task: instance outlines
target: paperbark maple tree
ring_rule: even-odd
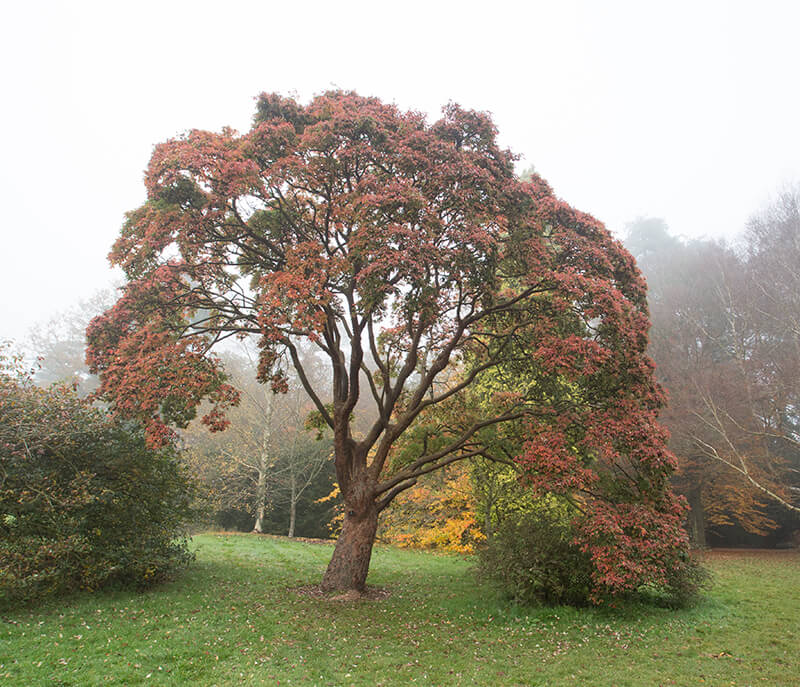
[[[364,588],[379,513],[421,476],[460,459],[489,454],[483,440],[488,428],[514,422],[530,434],[521,458],[540,488],[591,491],[591,484],[628,471],[637,476],[630,491],[619,490],[618,509],[586,518],[587,543],[598,558],[598,584],[624,589],[641,580],[629,555],[616,564],[613,550],[623,544],[651,561],[686,544],[679,525],[681,510],[665,483],[673,464],[654,419],[662,400],[648,359],[645,287],[632,258],[598,221],[558,200],[540,177],[522,183],[513,172],[513,154],[498,147],[490,116],[449,104],[442,119],[429,126],[422,115],[348,92],[330,92],[305,105],[276,95],[260,95],[252,129],[246,134],[193,131],[156,147],[146,174],[147,203],[130,213],[110,257],[129,277],[118,304],[90,324],[88,360],[101,377],[101,393],[114,412],[141,418],[153,442],[169,440],[168,425],[186,423],[203,397],[213,404],[204,421],[213,429],[225,428],[224,408],[237,400],[210,348],[229,335],[260,335],[259,379],[285,391],[288,365],[293,365],[322,422],[333,430],[336,474],[346,510],[342,530],[322,583],[324,590]],[[389,458],[398,439],[439,404],[456,405],[479,376],[501,367],[539,370],[530,385],[499,394],[454,431],[419,443],[417,453],[401,463]],[[329,361],[334,401],[326,405],[305,371],[296,345],[300,339],[310,340]],[[372,397],[376,417],[364,433],[353,433],[353,413],[363,393]],[[558,389],[563,408],[548,403],[547,384]],[[563,379],[580,382],[580,393],[571,394]]]

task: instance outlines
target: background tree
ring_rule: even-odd
[[[747,268],[746,273],[747,297],[740,306],[745,313],[746,328],[752,333],[752,354],[743,367],[753,385],[748,386],[748,394],[754,401],[755,431],[764,451],[770,458],[767,472],[780,489],[769,497],[795,513],[800,513],[800,185],[781,193],[775,201],[750,220],[745,237]],[[738,468],[750,479],[754,475],[738,455]],[[763,491],[769,484],[756,482],[755,486]]]
[[[489,428],[510,422],[529,437],[520,460],[532,474],[531,482],[537,489],[592,491],[591,482],[612,485],[617,477],[639,471],[613,499],[595,499],[585,518],[586,545],[593,551],[598,589],[623,589],[659,574],[685,543],[678,524],[681,510],[665,483],[673,465],[655,418],[662,399],[646,356],[647,320],[644,284],[630,256],[599,222],[559,201],[539,176],[523,183],[514,175],[512,154],[499,148],[490,117],[450,104],[441,120],[429,126],[422,116],[351,93],[333,92],[315,98],[307,107],[275,95],[260,96],[252,130],[243,135],[194,131],[156,147],[146,175],[148,202],[130,214],[110,257],[129,277],[119,302],[89,326],[89,362],[101,377],[101,393],[115,413],[141,417],[154,444],[169,436],[168,424],[185,425],[202,397],[212,403],[203,420],[214,430],[226,426],[222,412],[238,399],[210,348],[230,335],[260,334],[258,378],[285,392],[290,364],[333,436],[335,469],[345,508],[344,524],[322,584],[326,590],[364,587],[379,513],[422,476],[459,460],[489,453],[483,443]],[[509,378],[523,368],[532,383],[501,394],[478,411],[464,405],[465,393],[480,376],[503,368]],[[464,410],[450,431],[431,438],[420,431],[419,452],[400,451],[389,460],[398,439],[441,405]],[[308,376],[297,350],[302,339],[317,347],[330,363],[332,404],[326,404]],[[353,414],[363,390],[373,400],[373,415],[363,436],[353,433]],[[628,565],[639,547],[652,546],[644,564]],[[613,553],[624,541],[630,543],[623,557]]]
[[[96,376],[90,373],[85,360],[86,352],[86,329],[91,319],[113,305],[115,298],[111,290],[96,292],[92,297],[73,306],[57,314],[47,321],[34,325],[29,332],[27,347],[40,360],[35,375],[35,383],[45,386],[57,382],[63,382],[74,386],[79,395],[86,396],[97,388],[99,382]]]
[[[786,454],[791,441],[784,440],[784,456],[776,455],[777,436],[770,437],[770,426],[788,426],[783,418],[791,416],[785,381],[791,386],[792,373],[775,375],[776,366],[790,372],[797,359],[792,350],[791,336],[782,323],[774,334],[766,329],[755,295],[769,293],[785,278],[778,270],[757,270],[750,233],[743,252],[713,241],[683,242],[669,235],[666,225],[659,220],[644,220],[631,225],[628,242],[648,278],[649,296],[653,324],[650,349],[658,365],[659,378],[670,391],[670,403],[663,417],[672,434],[671,447],[679,457],[681,469],[676,483],[691,505],[691,533],[697,545],[706,545],[706,524],[719,528],[736,524],[752,534],[763,535],[778,527],[779,518],[769,504],[782,502],[791,492]],[[761,273],[761,284],[757,286],[755,274]],[[762,235],[771,233],[762,226]]]
[[[476,544],[484,539],[477,517],[478,509],[470,479],[470,467],[464,463],[456,463],[442,470],[426,475],[414,486],[399,495],[383,517],[378,530],[378,537],[380,541],[403,547],[445,550],[466,553],[474,552]]]
[[[515,463],[500,462],[495,460],[478,459],[473,463],[470,478],[471,486],[482,533],[487,540],[491,540],[495,533],[510,518],[531,510],[534,502],[521,476],[521,471]]]
[[[286,394],[275,395],[247,373],[254,365],[246,347],[242,356],[227,352],[222,356],[232,381],[241,392],[241,403],[229,413],[230,427],[225,433],[211,435],[195,422],[182,434],[189,453],[189,462],[202,487],[206,499],[216,511],[245,510],[254,520],[253,531],[258,533],[275,532],[275,522],[278,517],[286,517],[279,530],[291,537],[295,535],[298,504],[311,487],[318,497],[320,490],[330,489],[331,443],[319,430],[311,431],[305,426],[312,407],[297,378],[291,376]],[[305,370],[314,370],[314,362],[305,356]],[[305,536],[319,536],[324,529],[315,528]]]

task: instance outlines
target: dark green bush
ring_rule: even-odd
[[[192,516],[190,489],[175,451],[170,448],[154,450],[147,447],[143,433],[136,425],[117,423],[79,399],[66,387],[36,388],[23,376],[10,374],[7,364],[4,371],[0,365],[0,604],[4,605],[82,589],[91,590],[106,586],[146,587],[162,580],[191,559],[183,533]]]
[[[479,551],[479,575],[489,580],[511,598],[522,603],[585,605],[589,602],[592,566],[589,557],[572,543],[574,536],[567,507],[555,501],[544,500],[529,511],[504,520],[493,535]]]

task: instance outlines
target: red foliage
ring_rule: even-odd
[[[91,321],[86,334],[92,344],[87,350],[87,362],[93,371],[102,371],[101,395],[112,404],[113,412],[122,417],[133,417],[141,420],[145,428],[148,442],[153,447],[163,445],[174,437],[168,425],[185,426],[194,416],[194,410],[202,398],[207,398],[213,405],[202,421],[214,432],[227,427],[223,409],[238,402],[238,391],[226,384],[217,359],[206,356],[208,343],[200,336],[178,337],[166,321],[163,311],[151,312],[152,306],[146,295],[152,288],[161,298],[168,293],[175,271],[172,265],[166,265],[154,271],[149,280],[131,283],[123,296],[112,309]]]

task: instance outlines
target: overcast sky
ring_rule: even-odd
[[[23,338],[28,327],[107,286],[113,276],[105,258],[127,211],[144,201],[142,175],[154,144],[190,128],[247,130],[260,91],[294,93],[303,100],[331,87],[351,89],[436,116],[448,100],[492,113],[503,143],[522,156],[521,168],[534,165],[565,201],[596,216],[617,232],[639,215],[663,217],[675,233],[690,236],[733,236],[779,188],[800,181],[800,89],[797,32],[800,25],[800,2],[611,1],[445,2],[269,2],[72,2],[17,2],[4,9],[0,30],[2,155],[0,159],[0,338]]]

